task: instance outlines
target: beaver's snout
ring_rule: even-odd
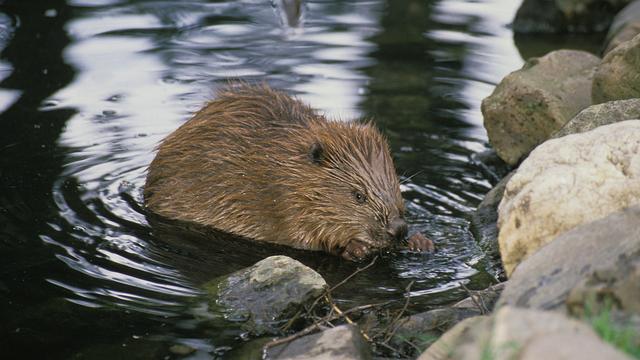
[[[392,240],[396,240],[398,241],[404,239],[407,234],[408,228],[407,223],[401,218],[397,217],[389,222],[387,226],[386,231]]]

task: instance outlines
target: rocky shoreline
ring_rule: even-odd
[[[371,346],[414,347],[406,353],[421,354],[418,359],[640,359],[640,1],[525,1],[514,22],[515,31],[598,31],[610,25],[602,58],[583,51],[557,50],[527,61],[523,68],[506,76],[481,106],[489,139],[499,158],[514,167],[485,198],[471,218],[473,233],[489,258],[505,270],[496,277],[509,280],[480,292],[469,291],[471,297],[453,306],[405,317],[368,327],[366,319],[357,325],[350,316],[365,309],[340,309],[331,299],[331,290],[321,276],[295,260],[282,256],[269,257],[249,268],[204,285],[210,299],[207,306],[218,309],[250,335],[263,337],[250,341],[252,351],[235,353],[237,358],[258,357],[273,359],[372,359]],[[534,9],[541,15],[546,7],[555,17],[542,20],[527,13]],[[603,4],[607,5],[606,16],[598,16]]]

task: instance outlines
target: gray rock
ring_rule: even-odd
[[[602,54],[605,55],[622,43],[630,40],[637,35],[640,34],[640,0],[635,0],[628,5],[615,16],[607,34],[605,42],[605,49]]]
[[[640,206],[635,206],[615,213],[603,218],[578,227],[560,236],[524,261],[516,268],[501,295],[496,306],[498,308],[509,305],[523,307],[564,311],[566,298],[571,290],[594,269],[610,267],[616,263],[621,255],[640,251]]]
[[[605,323],[610,332],[612,329],[619,333],[624,333],[633,344],[640,344],[640,251],[620,255],[612,267],[605,267],[594,270],[577,284],[570,292],[566,300],[566,306],[569,313],[577,318],[597,318],[599,323]]]
[[[628,360],[629,357],[602,341],[588,325],[555,312],[507,307],[502,307],[491,318],[481,317],[471,318],[462,322],[445,334],[419,357],[419,360],[441,360],[445,359],[468,360],[492,359],[499,360],[515,359],[524,360],[542,359],[549,360],[584,359],[594,360],[603,359]]]
[[[602,126],[590,131],[549,140],[537,147],[520,166],[507,184],[498,212],[499,242],[502,261],[506,273],[509,277],[517,265],[561,234],[579,225],[593,221],[640,202],[640,120],[629,120]]]
[[[629,254],[621,254],[613,266],[596,269],[578,283],[570,292],[566,301],[567,308],[571,314],[581,317],[588,313],[597,313],[612,309],[640,314],[640,251]]]
[[[596,104],[614,100],[618,100],[634,98],[640,98],[640,55],[640,35],[636,35],[634,38],[619,45],[605,56],[596,71],[593,77],[592,94],[592,102]]]
[[[500,283],[483,290],[477,291],[473,291],[473,300],[471,297],[464,299],[450,307],[436,309],[406,317],[400,320],[398,326],[395,330],[394,337],[390,340],[391,345],[398,349],[409,348],[406,345],[410,343],[410,347],[417,347],[424,349],[430,345],[435,341],[444,333],[460,322],[468,318],[484,315],[492,311],[500,293],[504,287],[504,283]],[[409,353],[412,349],[408,349],[405,353]]]
[[[514,173],[514,171],[505,177],[491,190],[486,194],[483,200],[471,216],[471,230],[476,240],[487,256],[493,268],[497,269],[495,276],[499,278],[504,277],[504,272],[500,258],[500,254],[498,242],[498,229],[497,225],[498,217],[498,206],[502,198],[507,183]]]
[[[438,339],[442,334],[457,324],[465,319],[481,315],[481,311],[476,308],[472,308],[462,307],[458,308],[452,307],[445,307],[417,314],[401,319],[392,339],[390,339],[390,344],[397,349],[406,349],[408,353],[413,345],[423,350],[425,349]],[[407,346],[410,342],[411,346]]]
[[[371,359],[371,352],[368,344],[361,334],[358,328],[352,325],[343,325],[314,334],[305,336],[287,343],[267,349],[267,359],[280,360],[346,360]]]
[[[327,287],[325,280],[316,272],[296,260],[283,256],[271,256],[248,268],[239,271],[227,276],[210,281],[203,286],[208,295],[210,308],[221,309],[228,320],[242,322],[244,328],[255,334],[275,333],[280,322],[288,319],[302,306],[320,296]]]
[[[180,356],[186,356],[191,354],[196,351],[196,349],[190,346],[182,344],[173,344],[169,349],[169,351],[173,354]]]
[[[487,316],[475,316],[477,317],[468,318],[457,324],[447,332],[418,357],[418,360],[448,360],[481,359],[482,350],[479,344],[487,343],[492,324],[492,319]]]
[[[559,359],[629,359],[625,355],[602,341],[589,325],[555,312],[503,307],[495,313],[491,339],[489,343],[490,352],[496,360],[505,359],[543,359],[548,360]],[[545,357],[532,357],[538,355],[545,354]],[[558,347],[564,348],[560,353]],[[563,358],[562,353],[569,356]],[[551,344],[555,347],[548,348]]]
[[[632,358],[592,335],[568,332],[556,334],[552,336],[542,336],[531,339],[520,353],[519,360],[565,360],[569,359],[590,360],[632,360]]]
[[[491,95],[483,100],[481,108],[484,118],[484,124],[492,145],[500,157],[508,164],[515,165],[536,146],[547,139],[580,111],[591,104],[591,86],[593,74],[600,58],[586,52],[569,50],[557,50],[539,58],[530,59],[523,68],[511,73],[500,82]]]
[[[628,99],[624,100],[612,101],[596,105],[593,105],[583,110],[566,124],[566,125],[551,137],[556,138],[572,134],[589,131],[598,127],[622,121],[634,119],[640,119],[640,99]]]
[[[568,32],[577,33],[603,32],[607,30],[617,12],[627,4],[630,0],[524,0],[514,19],[513,28],[516,33],[564,33]]]

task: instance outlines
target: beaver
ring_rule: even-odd
[[[346,122],[330,120],[297,99],[264,85],[237,84],[228,86],[189,120],[161,142],[156,156],[149,167],[144,192],[144,200],[148,210],[163,217],[195,223],[254,240],[282,244],[301,249],[320,250],[352,260],[361,260],[375,250],[389,247],[406,237],[407,225],[404,219],[405,210],[398,179],[386,139],[370,122],[360,121]],[[410,247],[418,250],[429,245],[416,240]]]

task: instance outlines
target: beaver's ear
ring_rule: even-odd
[[[319,142],[315,142],[310,146],[309,151],[309,157],[312,162],[316,164],[319,164],[323,161],[324,157],[324,149],[323,145]]]

